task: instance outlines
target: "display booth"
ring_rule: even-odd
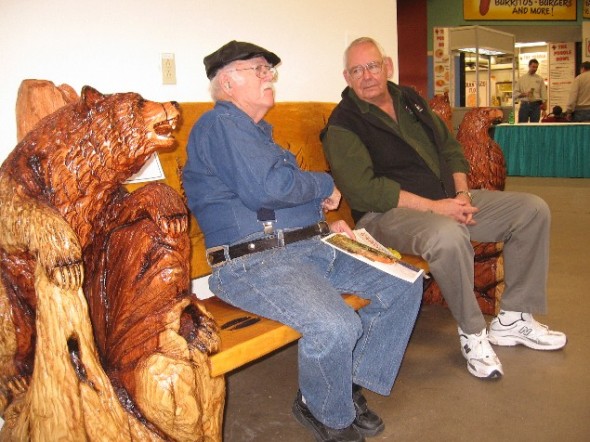
[[[502,106],[513,107],[512,92],[512,86],[515,81],[515,35],[480,26],[463,26],[449,29],[449,50],[451,58],[459,61],[454,64],[456,81],[451,84],[457,89],[452,94],[455,98],[456,107]]]

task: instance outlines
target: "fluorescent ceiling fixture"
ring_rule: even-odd
[[[545,46],[548,44],[545,42],[534,42],[518,43],[518,42],[514,44],[516,48],[528,47]]]
[[[490,55],[513,54],[515,39],[514,35],[481,26],[463,26],[461,27],[449,28],[449,49],[452,51],[458,51],[475,53],[483,55]]]
[[[503,55],[506,53],[497,50],[493,50],[484,48],[479,48],[471,47],[469,48],[462,48],[458,49],[459,51],[469,53],[473,53],[473,54],[477,53],[487,55]]]

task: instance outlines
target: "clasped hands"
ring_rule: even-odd
[[[472,218],[479,209],[471,205],[468,195],[459,195],[454,198],[449,198],[431,201],[431,211],[438,214],[450,217],[462,224],[469,225],[475,225],[476,221]]]

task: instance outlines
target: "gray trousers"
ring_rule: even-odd
[[[473,226],[466,226],[448,217],[428,212],[421,212],[411,209],[395,208],[383,213],[367,213],[357,224],[357,228],[363,227],[380,242],[401,252],[420,256],[429,263],[430,270],[460,327],[467,333],[477,333],[485,327],[486,323],[474,295],[474,253],[470,240],[482,242],[504,242],[504,259],[505,289],[501,302],[501,309],[542,314],[546,312],[546,287],[548,266],[550,223],[550,210],[542,199],[532,194],[500,191],[473,190],[473,205],[480,210],[474,217],[477,224]]]

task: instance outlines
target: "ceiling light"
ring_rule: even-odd
[[[469,53],[473,53],[473,54],[477,53],[485,55],[503,55],[506,53],[496,50],[492,50],[492,49],[469,47],[471,48],[462,48],[458,49],[459,51]]]
[[[529,47],[544,46],[548,45],[546,44],[548,43],[540,41],[542,42],[533,42],[515,43],[515,47],[518,48]]]

